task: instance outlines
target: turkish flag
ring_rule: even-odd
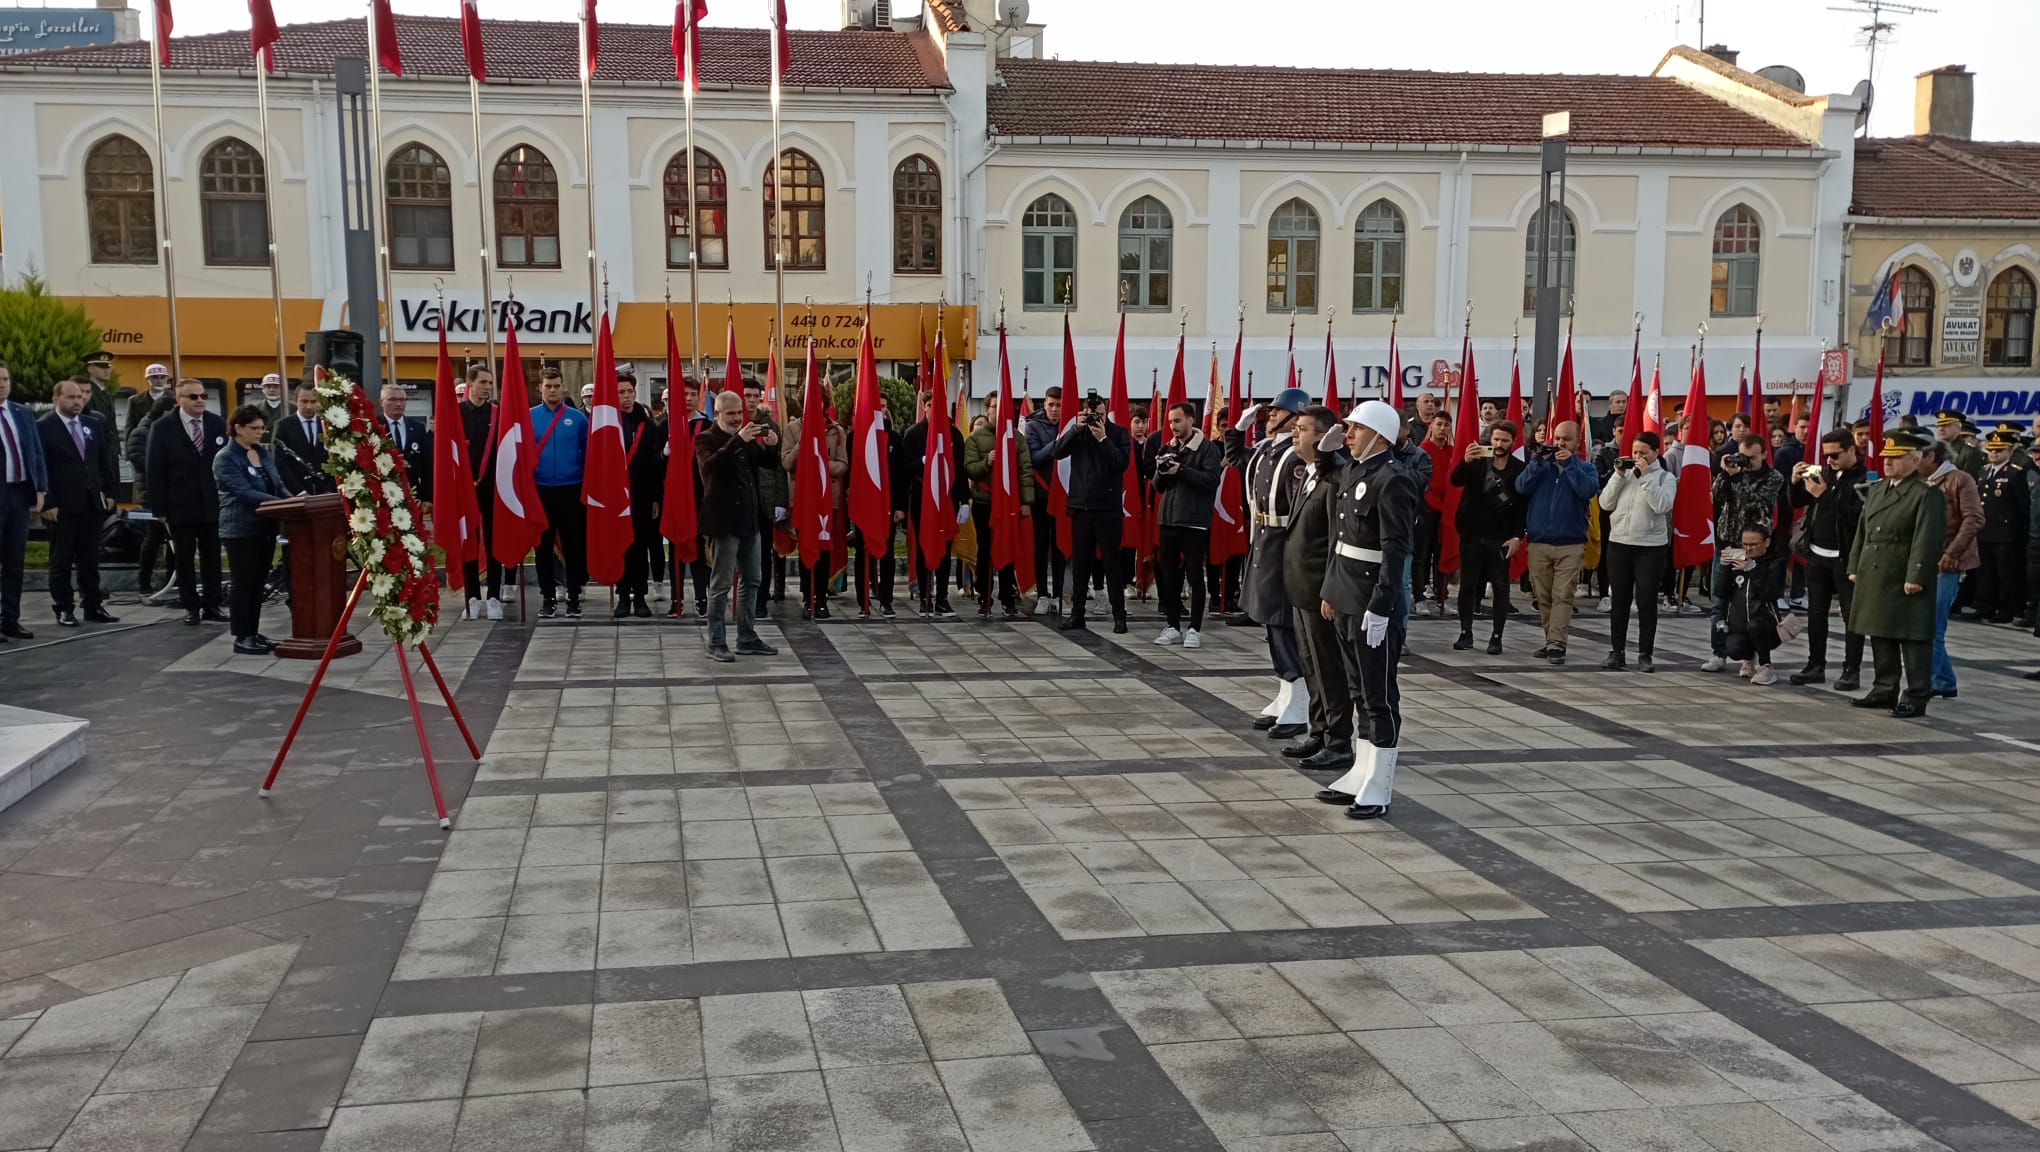
[[[700,57],[700,23],[707,15],[707,0],[676,0],[672,44],[676,67],[676,79],[688,84],[691,91],[700,91],[699,67]]]
[[[1463,342],[1460,392],[1457,401],[1455,431],[1451,460],[1462,460],[1471,446],[1479,440],[1479,394],[1473,350],[1468,335]],[[1450,574],[1459,571],[1461,562],[1460,545],[1456,529],[1456,515],[1463,489],[1449,484],[1445,487],[1444,502],[1440,522],[1440,571]]]
[[[1009,567],[1032,566],[1032,555],[1020,555],[1021,522],[1026,512],[1022,500],[1021,477],[1017,443],[1019,432],[1016,423],[1004,324],[998,329],[1000,378],[991,460],[991,503],[988,527],[992,534],[991,563],[995,572]],[[990,580],[993,574],[981,573],[980,580]]]
[[[926,424],[926,439],[921,492],[917,546],[924,566],[932,572],[944,562],[957,529],[954,484],[956,472],[957,432],[948,408],[947,383],[940,374],[933,372],[932,363],[928,378],[932,386]]]
[[[697,559],[699,530],[697,512],[693,398],[689,392],[678,347],[672,314],[666,314],[667,378],[669,383],[667,463],[660,529],[664,538],[672,542],[676,563],[690,563]]]
[[[1033,566],[1025,560],[1035,554],[1036,523],[1030,514],[1019,516],[1017,554],[1024,559],[1016,565],[1016,581],[1019,592],[1023,595],[1033,592],[1037,583],[1037,575]],[[1023,389],[1015,419],[1020,438],[1025,439],[1024,414],[1031,411],[1032,405],[1028,390],[1027,370],[1023,368]],[[1061,526],[1060,541],[1068,539],[1069,529],[1065,519]],[[1037,486],[1042,483],[1040,471],[1036,470]],[[1056,461],[1058,465],[1066,462]]]
[[[1073,550],[1072,529],[1067,506],[1068,483],[1072,466],[1069,457],[1059,460],[1034,460],[1038,480],[1047,485],[1049,513],[1056,526],[1058,550],[1067,558]],[[1057,434],[1067,431],[1074,422],[1079,408],[1079,381],[1072,341],[1069,312],[1065,309],[1062,393],[1064,420]]]
[[[1675,568],[1682,569],[1711,561],[1715,553],[1712,493],[1712,458],[1706,402],[1705,359],[1696,362],[1685,408],[1684,447],[1679,459],[1678,483],[1672,521]]]
[[[1661,364],[1658,358],[1654,356],[1653,374],[1645,410],[1644,423],[1645,429],[1654,433],[1662,434],[1664,428],[1661,383]]]
[[[782,78],[790,68],[791,59],[790,46],[790,35],[788,28],[785,0],[774,0],[773,34],[774,54],[772,73],[775,78]]]
[[[743,381],[738,356],[737,343],[733,309],[728,318],[726,337],[726,359],[724,389],[742,395]],[[764,404],[777,408],[778,392],[777,386],[779,357],[776,348],[768,360],[768,374],[763,393]],[[704,414],[713,417],[708,397],[704,397]],[[747,419],[756,413],[747,413]]]
[[[155,15],[153,34],[156,44],[159,63],[166,67],[171,64],[170,43],[174,20],[170,0],[154,0],[154,11]]]
[[[1865,466],[1878,475],[1882,475],[1881,466],[1871,467],[1880,462],[1885,433],[1884,426],[1884,393],[1883,389],[1885,365],[1883,341],[1880,341],[1879,358],[1872,391],[1866,412],[1868,441],[1867,446],[1869,453],[1876,459],[1864,461]]]
[[[1761,341],[1762,331],[1760,327],[1755,333],[1754,360],[1751,373],[1751,389],[1749,419],[1751,430],[1763,440],[1766,463],[1772,462],[1773,451],[1770,438],[1771,425],[1766,413],[1761,372]]]
[[[837,527],[828,471],[827,433],[828,429],[826,388],[819,369],[812,338],[808,339],[801,434],[794,474],[793,516],[802,566],[813,569],[825,551],[836,552]]]
[[[1336,412],[1341,407],[1341,401],[1338,384],[1335,347],[1330,327],[1328,323],[1325,363],[1326,378],[1325,405]]]
[[[875,359],[868,316],[860,344],[852,420],[852,454],[848,509],[852,524],[861,532],[866,548],[876,548],[889,555],[892,524],[892,498],[889,443],[890,435]]]
[[[1519,460],[1525,459],[1527,438],[1523,435],[1524,425],[1523,399],[1519,363],[1512,354],[1511,390],[1504,418],[1517,427],[1517,436],[1512,455]],[[1526,548],[1519,548],[1511,560],[1509,579],[1519,582],[1528,571],[1528,553]],[[1447,501],[1456,509],[1456,498],[1448,492]]]
[[[487,82],[487,72],[481,24],[477,0],[461,0],[461,35],[463,50],[471,78],[477,82]]]
[[[433,490],[429,495],[433,508],[433,541],[443,550],[449,588],[459,591],[463,586],[463,564],[480,562],[483,555],[483,532],[478,497],[473,477],[465,457],[467,446],[459,427],[459,405],[442,316],[439,328],[434,412],[455,414],[448,424],[452,430],[434,437]]]
[[[584,75],[591,78],[596,74],[599,51],[599,22],[597,16],[597,0],[582,0],[583,32]]]
[[[1745,414],[1750,411],[1749,402],[1749,384],[1747,368],[1745,367],[1740,371],[1738,390],[1738,394],[1735,412]]]
[[[1390,378],[1386,394],[1387,402],[1400,413],[1404,406],[1404,398],[1402,378],[1402,366],[1397,342],[1395,325],[1392,323],[1388,357]]]
[[[1633,351],[1632,376],[1629,388],[1628,401],[1624,424],[1620,432],[1622,439],[1618,447],[1618,455],[1626,454],[1646,425],[1640,363],[1640,349]]]
[[[251,52],[262,61],[267,71],[274,72],[274,58],[270,47],[281,37],[270,0],[247,0],[251,21]]]
[[[400,47],[389,0],[371,0],[372,19],[375,31],[375,47],[377,63],[384,69],[398,76],[404,75]]]
[[[1558,426],[1564,423],[1577,421],[1576,403],[1577,387],[1575,380],[1571,329],[1569,324],[1557,389],[1547,431],[1547,442],[1556,442]],[[1580,442],[1583,446],[1586,438],[1582,436]]]
[[[520,566],[549,524],[538,495],[535,480],[536,455],[534,433],[517,339],[517,325],[508,326],[494,456],[493,470],[495,494],[490,545],[491,554],[500,564],[510,567]]]
[[[587,569],[592,580],[613,586],[623,575],[625,556],[632,542],[631,502],[610,322],[606,311],[600,319],[595,364],[595,388],[582,496],[587,512]]]
[[[1224,465],[1214,506],[1209,539],[1209,558],[1212,564],[1221,566],[1232,558],[1245,555],[1250,547],[1244,513],[1244,490],[1241,469]],[[1237,420],[1241,413],[1242,363],[1243,358],[1244,326],[1242,321],[1236,343],[1225,409],[1227,420]],[[1225,430],[1221,425],[1217,413],[1212,412],[1207,421],[1213,439],[1219,438]]]

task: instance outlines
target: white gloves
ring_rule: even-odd
[[[1259,413],[1263,405],[1257,403],[1248,407],[1234,426],[1235,430],[1243,433],[1254,427]]]
[[[1345,425],[1339,424],[1325,431],[1317,444],[1317,450],[1321,453],[1333,453],[1345,446],[1346,440]]]
[[[956,523],[960,527],[969,523],[971,518],[971,508],[967,505],[957,509]]]
[[[775,506],[773,510],[773,521],[776,523],[783,521],[787,518],[787,509],[781,506]]]
[[[1366,645],[1371,648],[1379,647],[1383,644],[1389,623],[1388,618],[1368,611],[1363,614]]]

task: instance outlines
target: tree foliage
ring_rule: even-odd
[[[17,287],[0,288],[0,360],[11,372],[13,399],[23,402],[48,402],[55,382],[82,372],[85,357],[101,349],[100,331],[83,309],[50,294],[44,281],[32,271],[23,274]]]

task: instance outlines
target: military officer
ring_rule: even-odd
[[[1253,724],[1274,739],[1290,739],[1308,732],[1309,692],[1303,661],[1283,583],[1283,556],[1291,519],[1310,469],[1294,448],[1294,423],[1311,401],[1303,389],[1291,388],[1280,391],[1268,406],[1268,419],[1263,438],[1250,449],[1245,436],[1260,416],[1263,405],[1250,406],[1225,437],[1227,464],[1243,469],[1250,516],[1250,547],[1242,590],[1242,606],[1252,619],[1265,625],[1273,665],[1279,684],[1276,696]]]
[[[110,387],[114,356],[109,352],[103,350],[87,355],[84,361],[88,389],[84,410],[102,417],[108,435],[112,435],[117,428],[115,400]]]
[[[260,389],[260,398],[252,402],[262,411],[265,422],[262,442],[266,444],[273,443],[278,430],[292,413],[292,405],[285,395],[284,381],[278,373],[269,373],[263,377]]]
[[[1358,688],[1365,723],[1354,735],[1355,766],[1316,797],[1324,803],[1349,805],[1347,816],[1358,821],[1386,817],[1391,803],[1401,721],[1397,666],[1404,641],[1407,607],[1402,591],[1402,566],[1411,553],[1421,495],[1410,473],[1396,464],[1391,450],[1400,427],[1399,413],[1381,401],[1366,401],[1350,413],[1342,433],[1348,458],[1326,471],[1323,482],[1334,485],[1333,540],[1320,601],[1320,616],[1334,621],[1348,681]],[[1337,429],[1320,443],[1322,451],[1339,449]]]
[[[1935,433],[1938,439],[1950,442],[1950,457],[1959,469],[1974,475],[1980,473],[1984,460],[1983,454],[1972,441],[1976,427],[1968,422],[1960,412],[1948,408],[1937,413],[1935,421]]]
[[[1933,594],[1946,530],[1946,503],[1939,490],[1925,483],[1921,459],[1932,442],[1923,432],[1898,428],[1887,435],[1882,450],[1883,478],[1866,485],[1862,522],[1851,545],[1847,576],[1856,584],[1854,629],[1870,639],[1876,674],[1870,694],[1851,702],[1857,708],[1888,708],[1895,717],[1922,717],[1931,692],[1930,671],[1936,612]],[[1904,674],[1904,696],[1900,694],[1901,666]]]
[[[2027,546],[2027,527],[2032,497],[2024,474],[2012,462],[2018,443],[2016,435],[1997,428],[1985,440],[1986,464],[1977,480],[1984,521],[1978,537],[1980,561],[1977,577],[1978,618],[1999,623],[2011,623],[2025,605],[2025,573]]]

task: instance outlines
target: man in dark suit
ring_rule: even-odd
[[[59,381],[54,394],[55,410],[37,422],[50,482],[42,514],[51,538],[49,585],[58,625],[75,628],[80,624],[74,609],[72,576],[74,568],[85,619],[97,623],[114,623],[118,620],[104,610],[98,567],[100,532],[105,514],[112,508],[119,477],[112,426],[100,414],[87,410],[89,381]]]
[[[228,440],[225,422],[207,409],[205,386],[196,379],[184,378],[175,385],[176,407],[151,426],[147,454],[147,490],[152,512],[168,526],[179,593],[189,626],[201,621],[228,622],[221,608],[219,506],[211,461]]]
[[[285,418],[274,432],[274,443],[277,447],[279,469],[287,486],[297,493],[314,494],[333,490],[323,470],[327,456],[317,394],[313,384],[303,383],[295,394],[295,412]]]
[[[34,635],[19,624],[19,605],[24,575],[27,534],[31,519],[40,513],[49,485],[40,436],[36,431],[31,409],[9,401],[12,378],[6,365],[0,363],[0,639],[31,639]]]
[[[414,499],[422,504],[431,502],[433,453],[431,433],[424,420],[405,416],[408,394],[400,384],[386,384],[382,390],[381,401],[385,422],[384,436],[403,456]]]

